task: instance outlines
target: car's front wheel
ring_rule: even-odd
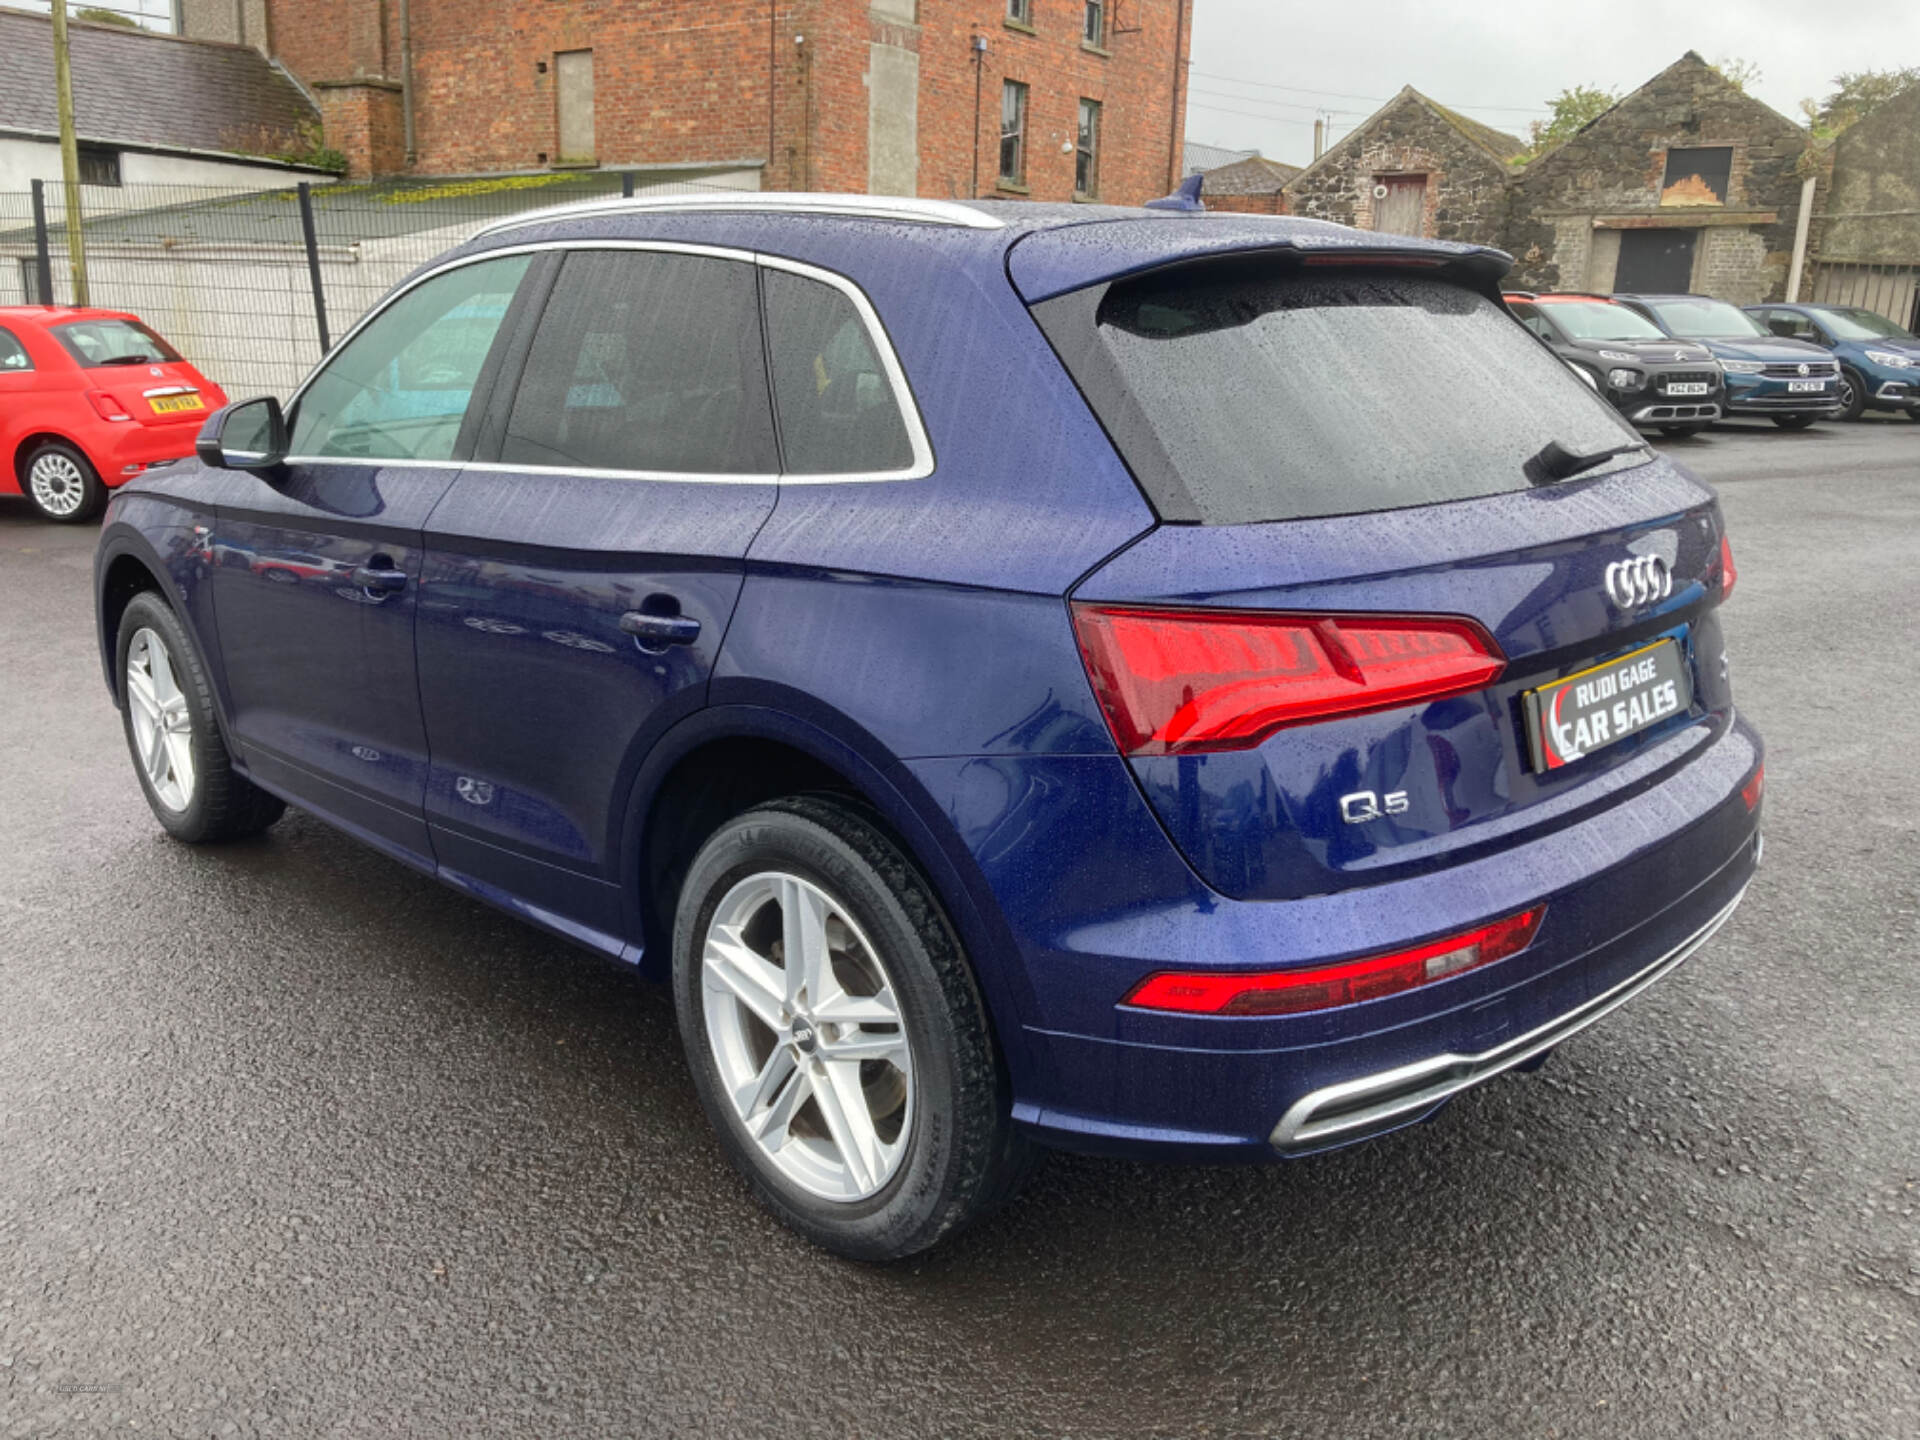
[[[1864,412],[1867,402],[1867,389],[1864,379],[1856,372],[1850,368],[1843,367],[1841,374],[1839,397],[1842,408],[1838,418],[1845,421],[1857,421]]]
[[[236,773],[217,723],[209,681],[183,626],[161,597],[148,590],[133,597],[123,614],[118,634],[117,651],[125,734],[141,786],[158,821],[175,838],[192,843],[238,838],[264,830],[282,816],[285,804]]]
[[[22,491],[43,518],[58,523],[81,523],[94,517],[105,503],[106,491],[95,468],[80,450],[62,441],[44,441],[25,457],[20,474]]]
[[[967,961],[926,881],[899,848],[858,809],[834,797],[804,797],[773,802],[726,823],[700,850],[684,883],[674,931],[674,982],[679,1023],[697,1090],[727,1154],[768,1209],[815,1242],[849,1258],[887,1261],[920,1252],[1011,1195],[1032,1165],[1032,1145],[1015,1132],[988,1017]]]

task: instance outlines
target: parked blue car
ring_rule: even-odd
[[[840,1254],[877,1260],[915,1253],[1012,1195],[1044,1146],[1197,1160],[1300,1157],[1426,1119],[1466,1087],[1527,1067],[1690,957],[1734,910],[1760,858],[1762,742],[1734,707],[1718,610],[1736,578],[1714,493],[1648,445],[1501,309],[1500,253],[1300,221],[1099,208],[764,195],[606,202],[500,222],[413,276],[361,321],[288,403],[253,399],[211,417],[195,460],[153,472],[114,496],[97,552],[98,640],[141,784],[162,827],[189,843],[257,834],[291,803],[466,893],[672,983],[692,1078],[726,1153],[772,1212]],[[260,561],[293,553],[329,562],[312,580],[267,584]]]
[[[1798,430],[1842,413],[1839,362],[1817,346],[1775,336],[1735,304],[1699,295],[1616,295],[1612,297],[1646,316],[1671,337],[1704,343],[1721,363],[1727,386],[1725,409],[1729,415],[1765,416],[1783,429]]]
[[[1865,307],[1818,304],[1776,304],[1748,307],[1748,311],[1774,335],[1819,346],[1837,358],[1841,365],[1840,419],[1856,420],[1868,409],[1895,412],[1920,421],[1920,336]]]

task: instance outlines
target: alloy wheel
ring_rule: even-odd
[[[57,451],[48,451],[35,458],[29,470],[29,488],[36,503],[49,515],[60,518],[72,516],[79,511],[86,499],[86,481],[81,469],[71,457]]]
[[[134,635],[128,649],[126,677],[131,729],[137,756],[156,798],[171,811],[185,811],[192,802],[195,782],[191,718],[186,697],[177,680],[173,660],[163,639],[151,628],[142,628]]]
[[[912,1135],[915,1091],[913,1060],[894,987],[872,944],[842,906],[816,884],[795,875],[770,871],[737,882],[722,898],[707,929],[701,957],[703,1009],[707,1038],[719,1079],[746,1131],[777,1172],[814,1196],[855,1203],[881,1192],[900,1167]]]

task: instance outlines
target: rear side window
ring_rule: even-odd
[[[778,470],[753,266],[747,262],[701,256],[635,251],[586,251],[568,254],[534,338],[503,439],[501,458],[506,463],[663,473],[772,475]]]
[[[1435,277],[1386,270],[1278,271],[1270,262],[1216,262],[1113,284],[1094,302],[1094,291],[1046,302],[1036,312],[1164,520],[1235,524],[1401,509],[1529,488],[1528,463],[1553,445],[1580,457],[1619,450],[1639,438],[1555,358],[1487,297]]]
[[[93,319],[52,327],[52,333],[80,365],[89,368],[175,362],[182,357],[144,324],[117,319]]]
[[[33,369],[31,359],[17,338],[8,330],[0,327],[0,373],[24,371]]]
[[[850,297],[827,283],[771,268],[763,271],[775,393],[786,472],[794,475],[869,474],[908,470],[914,463],[913,448],[894,388],[866,323]]]

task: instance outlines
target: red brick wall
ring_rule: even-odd
[[[348,156],[350,178],[358,179],[400,171],[404,158],[404,132],[399,90],[391,82],[371,81],[356,83],[321,83],[313,87],[321,112],[327,143]]]
[[[1174,102],[1176,80],[1183,98],[1194,0],[1110,0],[1106,55],[1081,46],[1082,0],[1033,0],[1034,35],[1004,27],[1005,0],[920,0],[921,24],[903,25],[875,15],[862,0],[411,0],[419,173],[466,173],[538,169],[557,153],[553,55],[574,48],[594,51],[596,159],[603,165],[721,164],[765,157],[765,186],[863,192],[867,184],[869,44],[893,44],[920,52],[918,187],[923,195],[961,198],[973,193],[975,68],[968,42],[976,31],[988,37],[979,106],[980,195],[995,194],[1002,78],[1030,84],[1028,184],[1033,199],[1071,199],[1077,110],[1080,97],[1103,102],[1101,198],[1128,204],[1165,193],[1177,182],[1183,127]],[[401,49],[394,8],[375,0],[271,0],[277,57],[309,84],[370,76],[398,79]],[[367,123],[337,104],[328,108],[329,141],[348,153],[357,171],[393,168],[371,150]]]
[[[1283,215],[1287,213],[1283,194],[1276,193],[1265,195],[1207,195],[1203,193],[1203,200],[1208,211],[1271,215]]]

